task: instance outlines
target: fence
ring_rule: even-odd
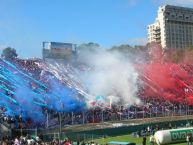
[[[159,117],[176,116],[180,116],[193,115],[193,109],[188,106],[183,106],[185,107],[175,108],[176,107],[170,108],[168,109],[164,108],[157,110],[155,109],[157,108],[150,108],[148,111],[142,110],[133,109],[132,111],[128,110],[123,112],[115,113],[109,112],[102,110],[98,111],[97,113],[95,112],[91,112],[73,113],[75,112],[67,113],[62,113],[61,112],[60,117],[55,118],[57,117],[52,118],[50,114],[48,118],[47,116],[47,121],[45,125],[48,128],[54,128],[59,127],[59,124],[63,125],[61,126],[68,125],[82,124],[93,123],[100,123],[110,121],[119,121],[135,119],[148,118]]]
[[[119,127],[109,128],[104,128],[91,130],[72,132],[60,132],[60,129],[58,128],[53,130],[45,129],[19,129],[12,130],[12,135],[15,136],[25,136],[28,134],[32,136],[33,137],[37,136],[41,137],[44,141],[51,141],[54,139],[58,139],[63,140],[66,138],[70,138],[70,140],[77,141],[87,141],[94,140],[100,138],[104,138],[108,136],[117,136],[131,133],[143,130],[143,129],[148,127],[149,126],[154,126],[159,124],[160,128],[164,128],[166,125],[170,124],[174,127],[175,126],[179,126],[187,124],[187,121],[192,121],[190,120],[182,120],[178,121],[171,121],[152,123],[149,122],[144,124],[138,125],[123,126]]]

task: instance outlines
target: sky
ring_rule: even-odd
[[[20,58],[42,58],[42,42],[47,41],[66,42],[78,44],[92,42],[98,43],[102,48],[109,48],[115,45],[125,44],[134,45],[142,45],[147,43],[147,25],[153,23],[157,15],[157,10],[160,5],[169,4],[184,6],[193,7],[193,0],[0,0],[0,51],[9,46],[16,49]]]

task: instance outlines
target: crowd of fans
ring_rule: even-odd
[[[88,142],[82,141],[83,142],[76,141],[78,142],[73,142],[69,139],[67,138],[63,140],[55,139],[54,139],[51,141],[43,141],[40,137],[36,136],[37,137],[32,137],[29,135],[25,136],[23,136],[12,138],[8,136],[3,137],[0,141],[0,144],[3,145],[74,145],[72,144],[79,145],[100,145],[97,143],[92,141]]]
[[[43,135],[35,136],[37,135],[32,136],[28,134],[26,136],[22,136],[24,135],[13,137],[5,136],[0,139],[0,144],[5,145],[73,145],[71,144],[78,145],[99,145],[99,144],[93,141],[88,141],[92,139],[78,139],[73,141],[68,138],[63,139],[59,139],[59,137],[56,137],[49,141],[45,139],[44,139]],[[193,126],[193,121],[189,122],[185,123],[187,124],[181,124],[177,126],[176,125],[176,124],[167,123],[167,122],[161,126],[159,124],[151,125],[147,126],[142,129],[132,133],[132,136],[138,138],[140,137],[142,140],[142,144],[147,144],[147,138],[148,136],[150,138],[149,143],[151,144],[155,144],[155,140],[156,141],[154,136],[155,132],[160,130],[167,129],[174,129],[184,127],[189,127]],[[187,143],[192,142],[192,134],[188,134],[186,139]],[[104,135],[103,137],[105,137]]]
[[[54,139],[50,142],[43,141],[43,139],[37,136],[33,137],[29,135],[25,135],[27,136],[23,136],[12,138],[8,136],[3,137],[1,141],[0,142],[1,145],[72,145],[72,141],[67,138],[64,140]]]
[[[79,111],[67,113],[61,113],[61,120],[63,125],[77,124],[92,123],[96,123],[105,121],[120,120],[132,119],[150,117],[154,117],[174,115],[182,115],[193,114],[193,112],[192,107],[187,105],[186,102],[184,102],[180,104],[174,102],[162,100],[159,97],[159,100],[156,99],[151,97],[152,98],[141,98],[144,104],[139,106],[138,105],[128,106],[130,107],[118,106],[112,105],[111,108],[97,107],[95,106],[91,109],[84,111]],[[17,67],[22,69],[22,71],[28,74],[32,77],[44,83],[46,83],[46,78],[43,74],[42,76],[42,71],[43,71],[40,66],[41,62],[41,60],[25,60],[17,59],[13,62]],[[1,113],[1,121],[11,125],[11,128],[32,128],[34,127],[31,119],[25,120],[22,119],[22,116],[10,117],[6,116],[2,113],[5,111],[3,107],[1,109],[0,107]],[[59,113],[54,111],[55,110],[46,110],[48,109],[42,107],[42,111],[43,111],[45,115],[48,115],[48,123],[43,124],[39,124],[39,126],[46,127],[54,127],[59,124],[60,120],[59,115]],[[189,69],[189,66],[184,68]],[[48,86],[49,88],[49,84],[45,84]],[[32,86],[33,88],[33,84],[31,84]]]

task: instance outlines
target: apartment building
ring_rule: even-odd
[[[155,42],[160,43],[163,49],[181,49],[188,48],[192,46],[193,46],[193,8],[189,8],[181,7],[177,6],[166,5],[164,6],[159,7],[158,11],[158,15],[155,21],[155,23],[148,25],[148,42],[150,43]]]

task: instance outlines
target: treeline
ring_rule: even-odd
[[[127,44],[123,44],[115,46],[109,49],[107,49],[107,51],[112,52],[118,52],[122,54],[127,58],[136,63],[180,63],[193,63],[193,46],[188,48],[182,49],[163,49],[160,44],[154,43],[150,44],[148,44],[144,46],[138,45],[132,46]],[[94,52],[100,51],[102,49],[99,44],[90,42],[92,43],[85,43],[78,46],[78,51],[80,52],[83,50]]]
[[[168,62],[175,63],[193,63],[193,47],[186,48],[182,49],[164,49],[159,45],[161,44],[157,44],[155,43],[148,46],[149,59],[150,57],[150,62],[157,62],[162,63],[166,62],[170,63]]]
[[[144,46],[138,45],[132,46],[128,44],[123,44],[111,47],[110,49],[102,48],[98,43],[90,42],[88,43],[83,43],[77,46],[77,54],[81,56],[82,53],[88,53],[86,52],[96,53],[102,50],[102,51],[106,51],[114,53],[118,52],[119,53],[123,55],[123,57],[127,58],[131,61],[135,62],[136,63],[163,63],[167,62],[178,63],[193,63],[193,47],[188,48],[184,49],[162,49],[162,47],[158,44],[154,43],[152,44],[148,44]],[[17,58],[18,55],[15,49],[10,47],[6,47],[8,48],[3,49],[1,56],[1,57],[5,59],[10,60]]]

